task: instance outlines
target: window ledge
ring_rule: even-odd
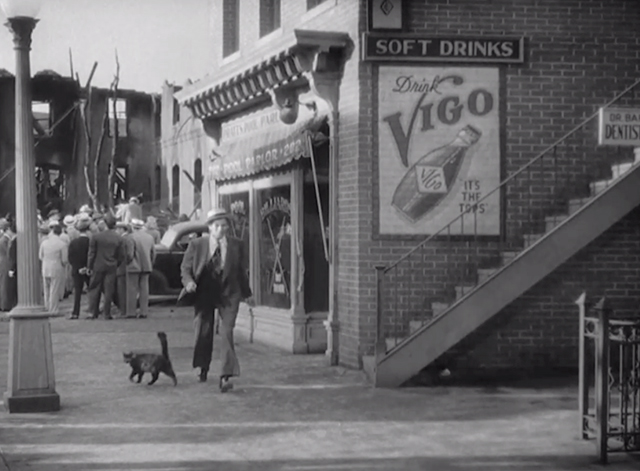
[[[227,56],[222,58],[221,63],[221,65],[225,65],[235,61],[241,57],[241,54],[239,50]]]
[[[303,23],[307,21],[328,11],[333,8],[337,5],[339,0],[326,0],[325,2],[309,10],[301,16],[300,21]]]
[[[283,35],[283,28],[281,27],[266,35],[259,38],[256,44],[258,47],[263,45]]]

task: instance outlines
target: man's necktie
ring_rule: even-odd
[[[221,256],[220,246],[218,245],[215,250],[211,258],[212,265],[214,272],[219,274],[220,273],[222,269]]]

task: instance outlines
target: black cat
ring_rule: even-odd
[[[172,367],[168,352],[167,335],[163,332],[158,332],[157,336],[160,340],[162,350],[162,354],[150,353],[135,353],[133,352],[123,353],[124,362],[129,364],[133,368],[129,378],[131,382],[137,374],[138,378],[136,382],[140,383],[144,373],[152,373],[152,380],[147,384],[152,385],[157,381],[160,371],[173,379],[174,385],[177,385],[177,379]]]

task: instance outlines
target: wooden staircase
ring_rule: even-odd
[[[433,317],[425,323],[411,320],[409,327],[410,335],[403,339],[386,339],[387,351],[376,359],[365,359],[365,366],[373,367],[374,371],[369,371],[377,387],[397,387],[431,363],[557,268],[640,204],[640,152],[633,161],[612,165],[611,179],[591,182],[589,197],[569,200],[564,214],[551,215],[544,218],[546,233],[524,234],[522,251],[501,251],[500,265],[477,270],[477,284],[455,286],[456,299],[450,303],[440,301],[431,303]]]

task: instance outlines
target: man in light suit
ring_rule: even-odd
[[[133,232],[129,237],[132,241],[134,246],[134,257],[127,267],[128,282],[127,287],[127,311],[129,315],[133,315],[136,311],[136,302],[139,298],[140,313],[136,317],[145,318],[148,316],[149,304],[149,276],[152,271],[155,258],[155,244],[153,236],[143,230],[145,223],[139,219],[132,219],[131,224]]]
[[[181,277],[184,288],[183,293],[193,293],[194,298],[195,318],[194,323],[196,338],[193,359],[193,368],[200,368],[199,381],[206,381],[212,356],[214,331],[214,312],[218,309],[220,336],[220,351],[221,359],[219,389],[224,393],[233,387],[229,379],[240,374],[240,369],[234,346],[233,333],[240,303],[251,296],[247,270],[244,264],[244,249],[242,241],[227,236],[232,216],[223,208],[210,210],[206,218],[210,233],[191,241],[186,251],[181,264]]]
[[[60,223],[54,219],[47,223],[51,233],[42,241],[39,250],[39,257],[42,262],[42,271],[44,294],[44,304],[46,309],[52,313],[58,313],[61,294],[65,282],[66,268],[68,261],[68,244],[63,241],[60,237],[62,230]]]
[[[104,319],[113,319],[110,313],[116,282],[117,268],[126,258],[123,239],[114,229],[116,222],[114,215],[107,214],[104,219],[106,230],[93,234],[90,239],[87,263],[87,274],[91,277],[89,289],[89,303],[92,314],[90,318],[95,320],[98,316],[101,293],[104,293]]]

